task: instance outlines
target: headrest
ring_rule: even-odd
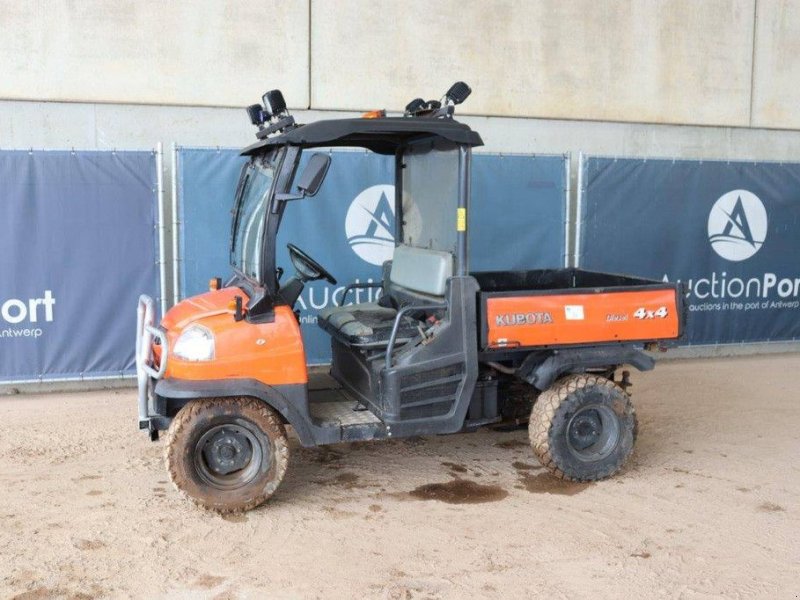
[[[453,255],[449,252],[424,249],[405,245],[400,245],[395,248],[392,261],[390,279],[391,283],[419,293],[435,296],[444,296],[447,280],[453,275]]]

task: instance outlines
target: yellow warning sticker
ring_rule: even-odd
[[[461,232],[466,231],[467,220],[466,217],[466,208],[457,208],[457,231]]]

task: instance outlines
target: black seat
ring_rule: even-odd
[[[401,245],[395,248],[389,270],[384,270],[383,295],[378,303],[364,303],[323,309],[318,316],[318,324],[335,338],[348,345],[370,348],[387,346],[397,314],[397,307],[420,305],[443,304],[447,279],[452,276],[453,257],[451,253]],[[425,326],[424,319],[427,311],[418,311],[402,318],[396,339],[396,344],[402,344],[420,335],[420,326]]]
[[[388,343],[397,313],[395,309],[382,306],[377,303],[362,303],[344,306],[330,307],[319,312],[318,319],[318,325],[333,336],[349,345],[355,345],[365,347],[383,346]],[[397,343],[404,343],[419,334],[418,326],[420,322],[405,316],[401,321],[396,340]]]

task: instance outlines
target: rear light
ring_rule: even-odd
[[[222,285],[221,278],[217,277],[209,280],[209,291],[215,291],[221,289]]]

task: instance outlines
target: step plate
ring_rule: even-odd
[[[313,393],[309,406],[312,418],[323,426],[339,426],[377,424],[381,423],[380,419],[368,410],[353,411],[356,405],[355,401],[346,398],[340,390],[318,390]]]

